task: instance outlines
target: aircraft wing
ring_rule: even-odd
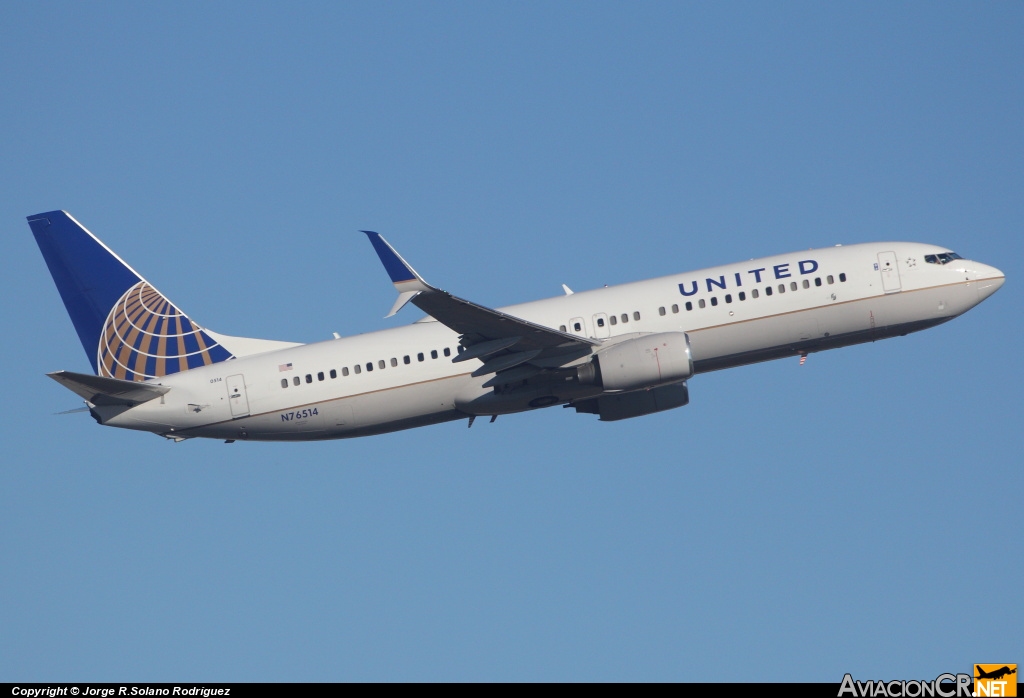
[[[133,406],[160,397],[171,389],[163,386],[65,371],[58,371],[46,374],[62,385],[95,405],[120,405]]]
[[[523,362],[543,366],[558,366],[590,354],[593,348],[599,346],[599,342],[553,329],[462,299],[426,283],[381,235],[371,231],[361,231],[367,235],[400,295],[388,317],[395,314],[410,301],[438,321],[460,334],[460,342],[465,349],[454,361],[489,357],[475,375],[511,368]],[[485,370],[489,364],[495,366],[492,371]]]

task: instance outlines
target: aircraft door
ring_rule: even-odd
[[[570,332],[581,336],[586,336],[587,332],[584,321],[582,317],[575,317],[570,319],[569,326]]]
[[[241,418],[249,415],[250,413],[244,378],[243,374],[239,374],[227,377],[226,382],[232,418]]]
[[[610,337],[610,331],[606,314],[602,313],[594,314],[593,318],[595,334],[595,338],[601,339]]]
[[[883,289],[885,293],[892,293],[901,291],[901,282],[899,273],[897,260],[895,252],[882,252],[878,254],[878,266],[882,279]]]

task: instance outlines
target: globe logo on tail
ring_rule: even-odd
[[[140,281],[125,292],[111,310],[100,335],[97,360],[100,375],[127,380],[142,381],[226,360],[232,355],[209,336],[202,328],[195,324],[158,291],[146,281]]]

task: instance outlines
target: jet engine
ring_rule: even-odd
[[[592,384],[611,392],[594,398],[571,401],[571,406],[581,413],[599,414],[601,421],[616,421],[688,405],[689,397],[685,381],[693,375],[693,363],[688,337],[685,333],[669,332],[636,337],[613,345],[599,352],[593,361],[577,367],[577,380],[582,385]]]
[[[687,334],[679,332],[668,332],[643,336],[615,344],[597,354],[593,366],[595,370],[592,380],[607,391],[629,391],[681,382],[693,376],[693,363]],[[583,383],[588,379],[591,365],[580,369],[580,379]]]

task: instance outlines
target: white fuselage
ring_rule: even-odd
[[[914,243],[871,243],[803,251],[563,296],[502,308],[503,313],[609,344],[650,333],[687,332],[697,373],[881,339],[930,327],[958,316],[995,292],[1003,284],[1003,274],[991,266],[960,259],[947,264],[925,263],[925,256],[945,251],[937,246]],[[174,374],[151,381],[172,388],[164,397],[128,409],[93,407],[94,414],[103,424],[150,431],[174,438],[203,437],[262,440],[312,440],[368,435],[468,417],[521,411],[602,394],[601,388],[564,379],[520,387],[519,398],[493,399],[493,389],[482,385],[491,376],[471,377],[480,360],[452,363],[459,346],[458,334],[429,318],[407,326],[247,356]]]

